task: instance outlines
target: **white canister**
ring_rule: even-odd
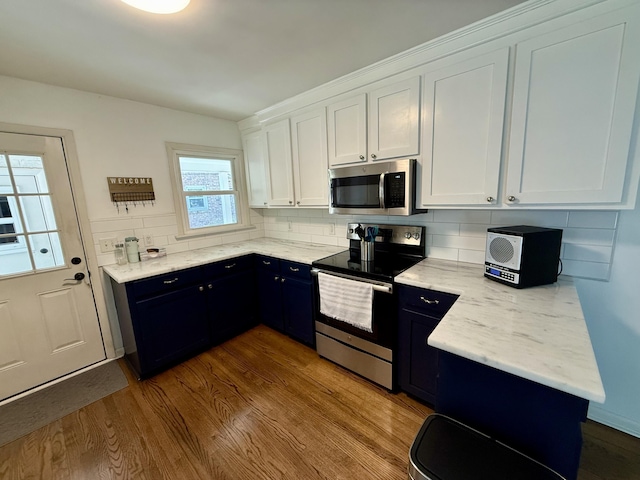
[[[139,254],[138,239],[135,237],[126,237],[125,242],[127,258],[129,263],[134,263],[139,262]]]

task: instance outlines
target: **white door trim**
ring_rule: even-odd
[[[79,165],[74,136],[72,130],[14,124],[0,122],[0,132],[57,137],[61,139],[67,164],[72,191],[83,245],[88,265],[88,269],[91,273],[91,282],[101,331],[107,359],[112,359],[117,357],[110,325],[104,291],[103,281],[92,240],[92,235],[86,202]]]

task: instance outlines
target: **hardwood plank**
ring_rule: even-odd
[[[316,352],[267,327],[260,326],[146,381],[136,381],[121,360],[129,380],[129,386],[54,423],[0,448],[0,480],[59,479],[63,480],[108,479],[219,479],[224,480],[251,479],[407,479],[408,448],[424,420],[433,410],[403,393],[394,394],[318,356]],[[585,443],[579,480],[607,480],[640,479],[640,440],[588,421],[584,429]]]

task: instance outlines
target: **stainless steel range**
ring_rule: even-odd
[[[394,281],[396,276],[425,258],[425,226],[377,225],[352,223],[347,226],[347,237],[350,241],[350,248],[346,251],[312,262],[316,295],[315,310],[316,344],[318,354],[390,390],[396,388],[397,305]]]

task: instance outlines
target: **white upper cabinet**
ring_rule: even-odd
[[[369,92],[329,104],[327,110],[328,122],[328,157],[330,166],[361,163],[415,155],[419,154],[420,110],[420,76],[405,80],[389,82],[385,81],[383,85]]]
[[[637,16],[631,20],[628,14],[618,11],[518,43],[516,53],[512,116],[508,156],[507,179],[504,202],[508,205],[583,204],[615,204],[622,201],[640,73],[639,38]]]
[[[263,208],[268,206],[267,170],[264,153],[264,145],[262,135],[262,131],[257,131],[243,136],[243,145],[248,193],[249,206],[253,208]]]
[[[480,55],[476,53],[477,49],[451,56],[436,65],[431,65],[424,78],[422,171],[421,206],[496,204],[499,182],[509,55],[509,48],[503,49]],[[439,68],[443,63],[447,65]]]
[[[293,206],[294,202],[291,145],[289,118],[264,127],[264,151],[266,155],[268,170],[267,176],[268,180],[268,200],[269,206]]]
[[[291,117],[293,164],[293,168],[296,206],[328,206],[328,176],[327,171],[328,167],[327,152],[327,121],[325,107]]]
[[[367,161],[367,151],[366,94],[362,94],[355,97],[330,104],[327,109],[328,129],[328,159],[330,167],[346,164],[350,164]]]
[[[368,155],[371,160],[385,159],[410,156],[419,154],[420,78],[415,77],[379,88],[369,93]]]

